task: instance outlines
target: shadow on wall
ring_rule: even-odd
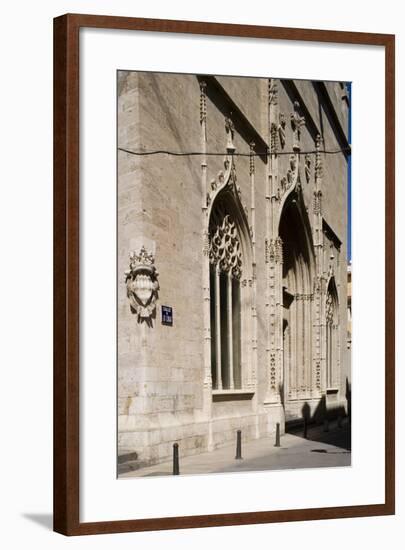
[[[346,380],[346,390],[345,395],[347,402],[347,412],[344,406],[327,406],[326,397],[323,395],[315,410],[311,413],[311,408],[309,403],[305,401],[301,409],[301,418],[286,422],[286,432],[291,433],[299,437],[305,437],[309,440],[329,443],[347,450],[351,450],[351,385],[347,377]],[[283,396],[283,387],[280,386],[281,395]],[[304,430],[306,424],[308,429]]]

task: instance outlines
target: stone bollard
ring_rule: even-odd
[[[241,439],[241,430],[237,430],[237,435],[236,450],[236,454],[235,459],[242,459],[241,446],[242,446]]]
[[[273,446],[277,447],[280,447],[280,424],[278,423],[276,423],[276,428],[275,445]]]
[[[178,443],[174,443],[173,446],[173,475],[178,475],[180,474],[179,467],[179,448]]]
[[[325,432],[329,432],[329,423],[328,418],[325,418],[324,423],[324,427],[323,431]]]
[[[308,423],[306,416],[305,418],[304,416],[304,421],[303,434],[303,438],[306,439],[307,439]]]

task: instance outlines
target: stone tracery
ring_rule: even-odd
[[[226,214],[223,219],[222,224],[218,224],[211,238],[209,254],[210,262],[217,265],[220,270],[229,274],[236,279],[240,279],[242,271],[242,267],[241,248],[236,226],[229,214]]]

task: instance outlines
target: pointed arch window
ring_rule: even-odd
[[[219,390],[226,389],[240,389],[242,385],[241,352],[241,282],[243,259],[241,240],[236,220],[225,198],[216,202],[210,216],[209,231],[210,290],[211,318],[211,370],[213,385],[213,389]]]

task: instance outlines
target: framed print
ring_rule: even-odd
[[[67,535],[197,527],[394,514],[394,460],[394,35],[82,15],[63,15],[54,20],[54,530]]]

